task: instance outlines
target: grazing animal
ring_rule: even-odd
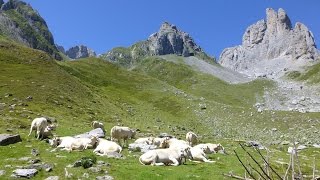
[[[121,145],[121,144],[120,140],[122,139],[124,140],[124,144],[128,144],[127,140],[130,139],[135,138],[136,131],[132,129],[131,129],[128,127],[118,126],[114,126],[111,130],[110,134],[111,136],[111,140],[113,141],[117,140],[120,145]]]
[[[96,154],[96,155],[103,156],[107,154],[107,153],[114,152],[121,153],[122,149],[123,148],[116,143],[117,142],[110,141],[103,139],[99,138],[98,140],[98,144],[94,151],[92,152]]]
[[[136,139],[134,143],[141,144],[145,144],[149,145],[153,144],[155,138],[153,137],[149,137],[145,138],[140,138]]]
[[[188,145],[193,146],[197,144],[198,142],[198,136],[194,133],[190,131],[190,133],[189,131],[186,135],[186,141],[190,144]]]
[[[225,153],[225,149],[224,148],[220,143],[218,144],[207,143],[205,144],[199,144],[194,147],[196,147],[204,149],[204,148],[208,147],[208,149],[206,149],[205,153],[207,154],[211,154],[216,153],[220,151],[223,151],[221,152]]]
[[[91,124],[92,128],[94,129],[101,128],[104,132],[104,124],[100,122],[96,121],[93,121]]]
[[[51,124],[51,121],[46,118],[42,117],[38,118],[36,118],[32,121],[29,134],[28,135],[29,137],[34,129],[36,131],[36,135],[37,139],[44,138],[44,132],[46,128],[49,125],[47,124]]]
[[[182,164],[182,159],[188,156],[191,156],[190,147],[186,147],[188,148],[177,148],[159,149],[151,150],[147,152],[140,156],[139,161],[141,164],[146,165],[154,165],[159,166],[168,165],[177,166],[181,164]]]

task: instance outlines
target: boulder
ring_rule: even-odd
[[[104,132],[101,128],[97,128],[97,129],[92,130],[88,132],[74,136],[76,138],[89,138],[93,136],[95,136],[99,138],[101,138],[105,137],[105,133]]]
[[[111,180],[115,179],[111,176],[107,175],[103,176],[100,176],[96,177],[96,180]]]
[[[18,169],[14,170],[12,175],[11,176],[15,178],[30,178],[35,176],[38,172],[38,170],[36,169]]]
[[[20,135],[16,134],[18,135],[2,134],[0,134],[0,146],[5,146],[10,144],[14,144],[15,143],[20,142],[22,141]]]
[[[7,172],[5,170],[0,170],[0,176],[2,176]]]
[[[132,143],[131,145],[130,143],[128,148],[130,151],[137,152],[142,152],[144,153],[150,150],[156,149],[158,147],[154,145],[151,145],[143,143]]]

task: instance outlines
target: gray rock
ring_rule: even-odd
[[[36,169],[17,169],[15,170],[14,170],[12,175],[11,175],[12,177],[21,178],[19,177],[26,178],[30,178],[35,176],[38,172],[38,170]]]
[[[7,172],[5,170],[0,170],[0,176],[2,176]]]
[[[27,166],[22,167],[25,169],[30,169],[45,170],[47,172],[53,171],[52,170],[54,166],[55,165],[43,163],[42,164],[38,163],[34,163],[36,164],[32,164]]]
[[[5,146],[10,144],[14,144],[15,143],[20,142],[22,141],[20,137],[21,136],[17,134],[17,135],[4,134],[0,134],[0,146]]]
[[[41,160],[39,159],[33,159],[31,160],[27,163],[34,164],[41,162]]]
[[[51,176],[45,179],[46,180],[59,180],[59,176]]]
[[[74,136],[76,138],[89,138],[93,136],[98,136],[96,137],[101,138],[105,137],[105,133],[104,132],[101,128],[97,128],[97,129],[92,130],[88,132],[78,135]]]
[[[320,55],[318,49],[317,51],[313,35],[303,23],[296,23],[295,27],[293,28],[290,20],[285,11],[280,8],[277,12],[270,8],[266,9],[267,20],[261,20],[254,24],[248,27],[243,36],[242,45],[224,49],[220,56],[219,63],[223,66],[251,76],[256,76],[256,74],[265,74],[266,77],[271,76],[279,77],[285,73],[284,69],[297,69],[316,59]]]
[[[111,180],[115,179],[111,176],[107,175],[103,176],[100,176],[96,177],[96,180]]]
[[[61,46],[57,44],[56,43],[56,47],[61,53],[66,54],[66,52],[63,46]]]
[[[32,148],[31,153],[33,156],[38,156],[40,154],[38,150],[37,149],[33,149]]]
[[[246,144],[246,146],[250,147],[254,147],[260,149],[265,149],[265,148],[260,142],[256,141],[247,141]]]
[[[102,169],[98,167],[89,167],[91,168],[87,168],[92,172],[94,173],[98,173],[102,172]]]
[[[144,143],[132,143],[131,145],[130,143],[128,148],[130,151],[137,152],[142,152],[144,153],[150,150],[156,149],[158,147],[154,145],[144,144],[146,143],[142,144]]]
[[[67,50],[65,54],[70,58],[73,59],[85,58],[90,57],[95,57],[96,55],[96,53],[91,49],[83,45],[78,45],[80,46],[76,46],[72,47],[68,50]]]
[[[85,173],[81,176],[84,178],[88,179],[90,177],[89,173]]]
[[[30,157],[23,157],[19,158],[19,161],[28,161],[32,158]]]

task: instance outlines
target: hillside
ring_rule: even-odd
[[[40,51],[31,49],[3,39],[0,42],[0,69],[2,73],[0,77],[1,87],[0,132],[20,133],[24,142],[0,148],[0,153],[8,158],[19,158],[23,156],[28,156],[32,148],[38,148],[41,153],[40,157],[43,162],[51,162],[58,163],[49,175],[58,175],[64,178],[64,167],[83,156],[92,154],[90,149],[82,153],[50,152],[48,144],[27,136],[30,120],[39,116],[49,116],[55,118],[58,122],[58,127],[55,133],[60,136],[78,134],[90,129],[90,121],[99,120],[105,124],[106,129],[110,129],[113,125],[120,124],[140,129],[138,136],[156,135],[162,132],[166,132],[182,138],[187,131],[191,130],[201,135],[201,140],[205,142],[221,142],[229,152],[237,148],[236,143],[225,138],[249,140],[258,140],[271,144],[284,140],[289,140],[293,137],[300,142],[317,143],[319,138],[313,132],[319,128],[318,114],[302,114],[285,112],[265,111],[261,114],[253,106],[257,99],[261,98],[264,88],[273,87],[268,81],[255,81],[248,83],[231,85],[208,74],[202,73],[183,63],[179,64],[156,57],[141,59],[135,67],[129,71],[103,60],[92,58],[69,62],[57,62],[45,53]],[[112,166],[106,168],[112,176],[119,178],[124,176],[124,171],[136,180],[146,176],[151,177],[184,177],[198,176],[203,178],[213,176],[222,178],[221,174],[232,170],[238,173],[242,173],[242,167],[234,168],[233,164],[238,161],[231,155],[227,156],[221,155],[211,157],[219,163],[213,165],[188,163],[178,168],[180,170],[169,173],[151,166],[152,172],[137,163],[136,158],[139,154],[130,154],[124,149],[125,160],[108,159]],[[0,163],[0,170],[7,164],[18,165],[25,164],[25,162],[7,160]],[[86,169],[69,169],[76,176],[80,178]],[[34,179],[42,179],[48,175],[42,170]],[[274,154],[273,158],[282,157],[284,152]],[[10,153],[6,149],[15,147],[15,153]],[[179,56],[173,57],[175,62],[180,62]],[[68,156],[57,161],[56,156]],[[203,170],[212,168],[216,170],[203,172]],[[308,125],[307,121],[313,121],[313,126]],[[290,130],[299,128],[299,132]],[[265,136],[272,133],[272,138]],[[277,128],[276,132],[272,131],[273,128]],[[305,172],[310,172],[306,167]]]
[[[4,36],[17,42],[25,45],[32,48],[41,50],[46,52],[50,54],[54,58],[58,60],[63,60],[59,53],[54,43],[54,39],[45,21],[31,6],[24,2],[19,0],[10,0],[5,3],[0,3],[1,10],[0,11],[0,35]]]

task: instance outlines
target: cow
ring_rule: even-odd
[[[136,131],[132,129],[131,129],[128,127],[119,126],[115,126],[111,129],[110,133],[111,137],[112,142],[113,141],[117,140],[120,145],[121,145],[121,144],[120,140],[122,139],[124,140],[124,144],[128,144],[127,140],[130,139],[135,138]]]
[[[190,133],[189,131],[186,135],[186,141],[190,144],[188,145],[193,146],[197,144],[198,142],[198,136],[194,133],[190,131]]]

